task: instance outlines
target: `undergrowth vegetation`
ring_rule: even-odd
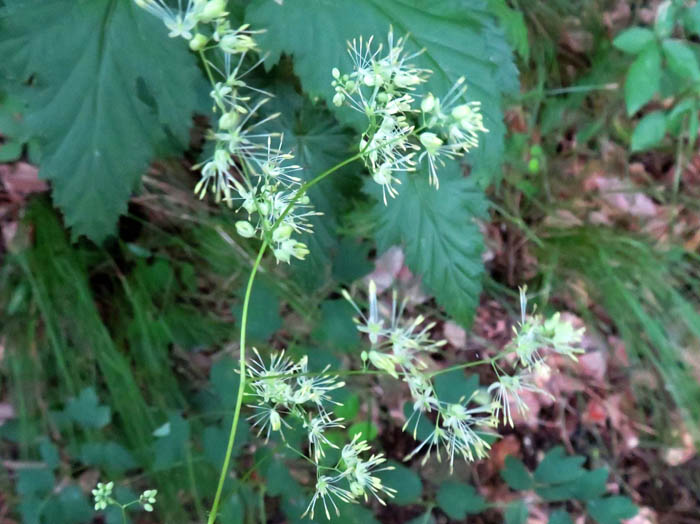
[[[25,523],[406,522],[608,523],[679,522],[700,507],[700,480],[693,472],[694,448],[700,441],[700,312],[698,101],[700,74],[700,3],[676,0],[640,2],[537,0],[384,1],[206,0],[0,0],[0,159],[2,243],[0,274],[0,407],[2,517]],[[50,199],[36,176],[29,183],[15,173],[32,165],[50,185]]]

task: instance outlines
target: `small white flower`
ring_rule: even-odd
[[[314,517],[315,506],[319,499],[323,502],[326,518],[330,520],[329,504],[334,510],[337,516],[341,515],[334,499],[335,498],[342,502],[353,502],[353,495],[347,490],[336,485],[342,478],[342,476],[330,477],[332,476],[320,476],[317,480],[314,494],[310,502],[302,516],[302,518],[308,514],[312,520]]]
[[[114,502],[111,496],[113,491],[114,483],[110,481],[111,482],[105,483],[98,483],[95,489],[92,490],[92,494],[94,499],[94,510],[99,511],[106,509],[108,505],[112,504]]]
[[[503,375],[499,376],[499,380],[491,385],[488,389],[489,393],[496,391],[493,407],[493,415],[497,419],[501,411],[503,412],[502,419],[504,424],[508,424],[512,427],[514,427],[511,404],[515,404],[516,408],[521,415],[526,414],[529,408],[520,395],[521,391],[528,391],[551,396],[550,394],[534,384],[531,375],[525,374],[513,375],[515,376]]]
[[[314,460],[318,462],[321,458],[325,456],[324,447],[326,445],[336,449],[339,447],[334,444],[325,436],[325,432],[329,429],[336,428],[342,428],[346,427],[342,424],[343,418],[334,419],[317,416],[308,421],[304,421],[304,425],[307,430],[309,445]]]
[[[154,509],[153,505],[156,503],[157,490],[146,490],[141,494],[139,498],[139,502],[142,506],[144,510],[151,513]]]

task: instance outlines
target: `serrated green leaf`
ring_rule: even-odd
[[[374,266],[369,260],[369,255],[370,247],[369,243],[361,243],[355,239],[344,237],[340,242],[338,249],[338,254],[333,263],[332,275],[337,281],[345,284],[349,284],[368,274],[373,270]]]
[[[460,76],[466,76],[469,87],[465,98],[481,101],[486,127],[491,131],[482,140],[479,148],[471,156],[476,167],[493,175],[502,158],[505,127],[502,121],[501,96],[504,92],[517,92],[517,71],[512,62],[512,55],[501,30],[497,28],[484,2],[480,0],[438,0],[426,3],[415,0],[290,0],[279,2],[272,0],[254,0],[246,10],[246,21],[254,27],[267,30],[258,37],[262,48],[270,53],[266,62],[268,67],[276,62],[282,53],[293,55],[295,71],[300,78],[305,91],[314,96],[322,96],[332,108],[331,68],[350,71],[351,61],[346,51],[347,41],[363,36],[367,38],[374,35],[377,42],[385,41],[390,25],[399,36],[410,34],[406,52],[412,53],[424,49],[424,53],[415,58],[415,65],[433,70],[431,78],[421,89],[434,92],[438,97],[447,92]],[[358,124],[352,111],[337,112],[341,121]]]
[[[386,470],[378,473],[378,477],[381,479],[383,484],[388,487],[396,490],[396,494],[391,500],[391,504],[406,505],[419,502],[423,490],[423,486],[419,475],[411,469],[404,466],[394,461],[388,461],[387,466],[395,468],[392,470]]]
[[[547,524],[574,524],[569,514],[565,510],[559,509],[551,513]]]
[[[504,467],[499,474],[508,485],[508,486],[515,490],[527,490],[533,488],[533,479],[531,474],[526,468],[522,461],[515,457],[508,455],[505,460]]]
[[[590,516],[599,524],[619,524],[621,519],[626,519],[634,517],[637,513],[638,509],[628,497],[620,496],[612,496],[610,497],[595,499],[588,502],[587,506],[587,510]]]
[[[385,206],[379,199],[373,211],[377,226],[375,236],[379,251],[383,252],[393,245],[403,245],[407,264],[412,271],[422,277],[423,284],[454,319],[464,325],[470,324],[479,300],[481,290],[483,267],[481,256],[483,249],[483,237],[474,219],[485,216],[487,204],[486,198],[473,179],[463,177],[459,165],[449,161],[440,173],[440,188],[436,189],[428,183],[428,176],[423,170],[400,176],[401,182],[399,195]],[[377,185],[368,181],[367,189],[378,196]]]
[[[486,502],[484,498],[477,493],[473,486],[459,482],[449,481],[441,484],[436,497],[438,505],[450,518],[458,520],[464,520],[467,514],[478,514],[486,508]]]
[[[111,420],[111,411],[109,406],[104,406],[99,404],[99,400],[93,387],[89,387],[82,390],[77,398],[73,398],[69,400],[64,411],[72,420],[85,428],[101,428],[107,425]]]
[[[321,318],[317,326],[312,333],[312,337],[320,344],[326,346],[326,349],[332,351],[349,352],[358,347],[360,339],[357,329],[352,319],[355,313],[351,305],[344,299],[326,300],[321,305]]]
[[[527,505],[524,500],[517,500],[510,503],[506,508],[504,515],[505,524],[526,524],[529,513]]]
[[[655,37],[654,33],[650,29],[639,27],[632,27],[619,34],[613,41],[614,47],[626,53],[633,54],[638,54],[650,43],[654,41]]]
[[[681,77],[691,80],[694,82],[700,80],[700,67],[696,55],[686,42],[676,39],[665,39],[662,44],[663,52],[669,67],[672,71]]]
[[[488,4],[491,11],[498,17],[500,24],[504,31],[507,39],[509,43],[526,63],[529,61],[530,51],[528,36],[528,31],[523,13],[515,9],[511,8],[505,0],[488,0]]]
[[[573,456],[567,456],[563,446],[557,446],[548,451],[535,470],[534,475],[535,481],[539,483],[552,484],[558,484],[572,481],[582,476],[586,471],[580,467],[585,461],[585,457],[575,455]]]
[[[642,118],[635,128],[632,135],[630,148],[633,152],[647,150],[659,144],[664,138],[666,131],[666,117],[664,113],[660,111],[653,111]]]
[[[657,45],[652,43],[647,46],[637,57],[630,67],[625,82],[625,100],[628,114],[632,115],[653,98],[654,94],[659,90],[661,75],[661,55]]]
[[[118,216],[126,210],[127,201],[149,161],[174,143],[186,147],[191,113],[197,102],[197,87],[202,77],[184,42],[167,38],[167,31],[160,20],[140,9],[132,2],[119,0],[31,0],[20,5],[4,7],[0,15],[0,53],[4,58],[0,68],[18,84],[32,78],[32,85],[25,93],[28,104],[26,122],[33,135],[40,138],[42,150],[40,176],[52,182],[54,202],[61,208],[74,236],[84,234],[98,242],[114,231]]]

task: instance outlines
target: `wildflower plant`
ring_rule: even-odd
[[[124,504],[117,501],[113,496],[114,482],[110,481],[106,483],[98,483],[92,491],[94,506],[95,511],[103,511],[111,506],[115,506],[120,509],[123,523],[127,524],[126,510],[132,506],[139,505],[145,512],[153,512],[158,491],[154,489],[150,489],[146,490],[140,494],[139,498]]]
[[[223,0],[179,0],[176,8],[163,0],[134,0],[136,4],[163,20],[171,37],[185,39],[192,51],[198,53],[211,84],[211,99],[215,123],[207,138],[212,144],[210,157],[194,167],[202,174],[194,192],[202,199],[208,194],[243,215],[235,224],[239,236],[262,241],[246,286],[241,317],[239,368],[240,380],[227,449],[207,524],[216,522],[224,483],[227,477],[244,397],[252,413],[248,420],[265,440],[276,434],[285,442],[285,432],[295,424],[304,428],[307,444],[295,451],[315,468],[314,492],[304,513],[312,518],[322,505],[326,518],[339,514],[339,505],[374,499],[383,504],[396,492],[383,484],[377,473],[390,469],[383,454],[374,452],[358,434],[344,444],[328,436],[346,423],[334,415],[332,392],[345,386],[338,371],[310,372],[306,356],[294,361],[282,351],[265,357],[256,349],[250,363],[246,358],[246,330],[252,286],[268,247],[277,263],[306,258],[310,248],[298,239],[301,233],[312,233],[311,217],[317,216],[306,190],[355,160],[361,160],[376,184],[381,185],[384,203],[398,194],[399,176],[425,163],[429,183],[437,190],[440,170],[446,160],[460,157],[478,145],[480,136],[486,131],[478,102],[464,100],[468,82],[462,77],[445,93],[421,92],[432,72],[412,63],[421,53],[406,52],[406,36],[396,37],[389,27],[386,44],[375,45],[374,39],[355,38],[348,45],[353,70],[340,71],[336,66],[329,71],[335,106],[346,105],[365,116],[367,125],[352,156],[312,178],[303,174],[291,151],[284,149],[284,137],[264,131],[277,114],[261,114],[271,95],[249,83],[249,73],[262,62],[255,36],[261,34],[247,25],[232,27]],[[426,461],[434,451],[438,459],[446,456],[452,469],[456,458],[479,460],[489,452],[486,435],[492,432],[503,406],[529,383],[523,378],[504,379],[495,357],[487,361],[498,370],[502,386],[488,389],[494,395],[486,401],[473,395],[453,403],[442,400],[435,394],[429,356],[446,343],[432,337],[433,324],[421,317],[405,319],[405,303],[399,304],[395,295],[389,317],[381,316],[375,283],[369,283],[369,311],[365,315],[346,290],[344,294],[358,312],[357,329],[369,337],[370,349],[362,354],[363,373],[376,372],[406,383],[414,408],[404,427],[415,435],[420,416],[434,419],[434,430],[405,459],[424,452]],[[581,333],[563,328],[558,318],[547,322],[524,317],[512,347],[526,369],[542,364],[542,353],[546,348],[572,355]],[[146,510],[152,507],[150,491],[139,499]],[[339,454],[335,464],[327,463],[331,448]],[[112,499],[100,491],[99,506]]]

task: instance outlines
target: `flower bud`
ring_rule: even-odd
[[[224,16],[226,13],[226,0],[209,0],[204,7],[200,13],[199,18],[201,22],[206,23],[210,22],[215,19]]]
[[[343,103],[345,99],[344,95],[340,92],[337,92],[334,96],[332,101],[335,106],[338,107],[342,106]]]
[[[290,238],[291,234],[292,234],[293,230],[291,226],[287,224],[282,224],[274,230],[272,237],[274,242],[282,242]]]
[[[340,73],[338,68],[334,67],[331,72],[334,79],[336,79],[336,80],[340,78]]]
[[[464,104],[454,107],[451,113],[453,117],[457,120],[461,120],[466,118],[472,114],[472,110],[468,104]]]
[[[436,100],[432,93],[428,93],[423,99],[421,103],[421,110],[425,113],[429,113],[435,108],[436,104]]]
[[[219,128],[226,130],[233,128],[237,123],[239,118],[237,113],[233,111],[230,111],[225,113],[220,117],[219,122]]]
[[[270,412],[270,414],[269,418],[271,427],[273,431],[279,431],[281,428],[281,418],[279,414],[276,410],[272,409]]]
[[[425,132],[420,135],[420,141],[426,149],[428,153],[435,153],[439,147],[444,143],[435,133],[429,132]]]
[[[201,50],[205,47],[208,42],[208,38],[204,35],[200,33],[196,33],[189,43],[189,46],[192,51],[196,52]]]
[[[248,221],[243,220],[235,222],[235,226],[238,234],[245,238],[252,238],[255,234],[255,229]]]

